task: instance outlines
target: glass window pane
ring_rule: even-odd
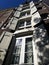
[[[24,21],[19,21],[17,24],[17,28],[24,26]]]
[[[12,56],[11,63],[12,64],[19,64],[20,56],[21,51],[22,39],[16,39],[16,42]]]
[[[31,25],[31,20],[28,20],[26,23],[26,25]]]
[[[25,16],[26,12],[22,12],[20,15],[20,17]]]
[[[25,52],[29,52],[33,51],[32,41],[32,37],[30,38],[26,38],[26,41]]]
[[[26,38],[26,42],[25,49],[25,63],[33,63],[33,50],[32,41],[32,37],[28,37],[30,38]]]
[[[17,27],[16,27],[18,30],[26,28],[30,28],[31,26],[31,18],[27,19],[21,20],[17,23]],[[27,16],[27,13],[23,13],[23,15],[26,14]],[[29,11],[28,14],[30,13]]]
[[[25,52],[29,52],[33,51],[32,44],[28,45],[26,45],[25,48]]]
[[[22,43],[22,39],[16,39],[16,45],[15,46],[21,45]]]
[[[30,15],[30,11],[25,12],[28,14],[26,15]]]
[[[25,63],[33,63],[33,53],[25,53]]]
[[[21,46],[16,46],[14,50],[14,53],[19,54],[20,54]]]
[[[28,44],[32,44],[32,37],[30,38],[26,38],[26,46]]]
[[[30,9],[29,11],[23,12],[21,12],[20,17],[27,15],[30,15]]]
[[[19,27],[20,27],[24,26],[24,22],[22,22],[24,21],[20,22]]]
[[[17,56],[13,55],[12,60],[12,64],[18,64],[19,62],[19,56]]]

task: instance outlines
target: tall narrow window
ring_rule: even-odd
[[[21,47],[22,43],[22,39],[16,39],[16,42],[13,54],[12,59],[12,63],[10,64],[19,64],[20,57]]]
[[[26,38],[25,49],[25,63],[27,64],[34,65],[33,60],[33,50],[32,41],[32,37],[30,38]]]
[[[16,42],[14,50],[12,59],[12,63],[11,64],[26,65],[34,65],[34,61],[33,57],[34,59],[33,54],[33,46],[32,39],[32,35],[30,36],[25,36],[21,38],[23,39],[17,39]],[[22,45],[22,46],[21,47],[21,45]]]

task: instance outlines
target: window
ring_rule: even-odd
[[[21,46],[16,46],[14,50],[14,54],[13,52],[14,55],[15,53],[18,54],[20,53]]]
[[[10,64],[19,64],[20,57],[21,47],[22,43],[22,39],[16,39],[16,42],[15,47],[13,53],[12,59],[12,63]]]
[[[17,28],[24,27],[24,21],[18,21],[17,26]]]
[[[29,19],[26,23],[26,25],[31,25],[31,23]]]
[[[25,16],[30,15],[30,9],[29,11],[23,12],[21,12],[20,17],[21,17]]]
[[[25,51],[26,52],[32,52],[33,51],[32,44],[32,38],[27,38],[26,40]]]
[[[33,50],[32,41],[32,37],[28,37],[30,38],[26,38],[25,49],[25,63],[32,64],[33,64]]]
[[[16,46],[17,46],[21,45],[22,41],[22,39],[16,39]]]
[[[25,56],[25,63],[32,64],[33,64],[33,53],[29,52],[31,53],[26,53]]]
[[[23,62],[23,65],[34,65],[34,61],[33,57],[34,59],[33,54],[33,47],[32,38],[32,34],[31,36],[27,36],[21,37],[18,39],[16,39],[16,44],[19,44],[20,43],[20,45],[15,45],[16,47],[14,49],[12,61],[11,65],[13,64],[17,64],[21,65]],[[20,41],[20,40],[21,40],[22,41]],[[17,43],[17,41],[18,41],[18,42]]]
[[[28,20],[24,20],[18,21],[17,25],[16,29],[17,27],[17,31],[18,30],[26,28],[30,28],[31,26],[31,19],[26,19]]]
[[[12,64],[19,64],[19,62],[20,56],[14,55],[13,54],[12,60]]]

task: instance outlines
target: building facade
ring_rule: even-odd
[[[13,10],[12,11],[12,16],[8,18],[7,24],[5,23],[3,24],[2,22],[3,26],[1,28],[2,31],[0,37],[0,65],[48,65],[49,63],[49,52],[48,54],[49,48],[49,37],[47,31],[48,33],[47,25],[47,21],[49,17],[49,13],[48,9],[45,8],[47,8],[43,3],[43,2],[34,3],[32,0],[31,2],[23,4]]]

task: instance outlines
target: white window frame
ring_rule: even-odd
[[[19,39],[22,38],[23,39],[23,43],[21,48],[20,61],[19,64],[25,64],[24,62],[24,58],[25,58],[25,40],[26,38],[33,37],[33,35],[30,35],[30,36],[24,36],[24,37],[21,37]],[[32,46],[33,46],[33,45]],[[27,63],[26,64],[27,64]]]
[[[36,65],[38,65],[37,54],[37,52],[35,46],[36,46],[33,39],[33,35],[28,35],[30,36],[19,37],[15,39],[23,39],[22,42],[21,50],[20,55],[19,65],[24,64],[28,65],[28,63],[24,63],[25,53],[25,39],[31,37],[32,37],[32,41],[33,51],[33,63],[31,64]],[[11,65],[13,65],[12,63]]]
[[[24,21],[24,26],[18,27],[18,31],[19,29],[23,29],[27,28],[32,27],[32,24],[29,25],[25,24],[28,22],[26,21]],[[32,23],[31,20],[30,18],[30,22]],[[22,20],[22,22],[23,22],[23,21]],[[19,22],[18,21],[18,23],[19,23]]]

